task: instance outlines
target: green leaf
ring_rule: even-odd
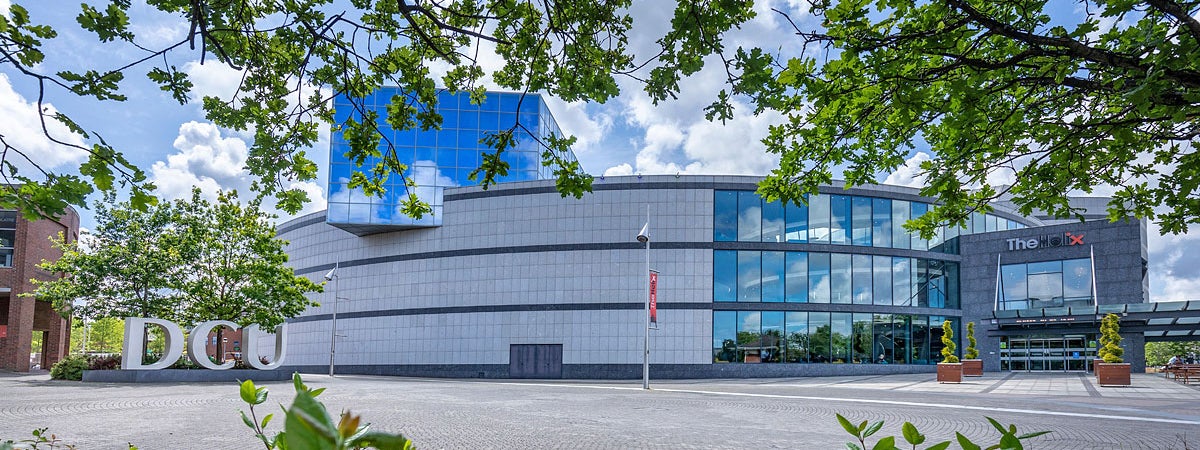
[[[879,421],[872,423],[869,427],[868,426],[863,434],[863,438],[868,437],[874,434],[879,431],[882,427],[884,423],[883,421]]]
[[[999,443],[998,448],[1004,450],[1023,450],[1023,446],[1020,440],[1015,436],[1011,434],[1004,434],[1001,438]]]
[[[985,419],[998,431],[1002,434],[1010,434],[1010,431],[1005,428],[1004,426],[994,419],[990,417],[985,417]]]
[[[287,411],[285,419],[285,441],[288,448],[303,449],[325,449],[336,448],[339,438],[337,429],[324,406],[315,400],[304,390],[298,390],[295,401]]]
[[[268,423],[273,419],[274,414],[267,414],[263,419],[260,427],[264,429],[266,428]]]
[[[968,438],[959,432],[956,432],[956,438],[959,444],[963,450],[982,450],[980,446],[975,444]]]
[[[839,423],[843,428],[846,432],[856,437],[861,438],[861,434],[860,430],[847,419],[843,416],[839,414],[835,414]]]
[[[409,450],[414,448],[412,441],[399,434],[391,434],[376,432],[370,432],[362,435],[349,442],[348,445],[355,448],[364,448],[369,447],[381,450]]]
[[[846,442],[846,448],[850,450],[864,450],[857,444],[848,442],[847,444]]]
[[[253,405],[258,404],[255,385],[252,380],[248,379],[240,384],[239,392],[242,400],[246,403]]]
[[[895,445],[895,436],[888,436],[878,440],[871,450],[894,450],[898,448]]]
[[[916,427],[911,422],[905,422],[902,426],[902,434],[906,442],[915,446],[923,443],[926,439],[924,435],[920,434]]]
[[[256,429],[255,425],[251,419],[245,414],[245,412],[239,410],[240,415],[243,421],[246,425],[248,427],[252,429]]]
[[[927,448],[927,450],[944,450],[948,448],[951,444],[951,442],[949,441],[945,441],[940,443],[939,443]]]
[[[1050,431],[1040,431],[1038,432],[1033,432],[1025,434],[1022,435],[1017,438],[1021,439],[1026,439],[1043,435],[1050,433],[1052,432]]]

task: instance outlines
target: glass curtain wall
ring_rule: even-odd
[[[973,214],[962,229],[938,229],[932,239],[926,240],[903,229],[904,223],[928,212],[933,206],[926,203],[860,196],[838,195],[818,195],[807,197],[807,203],[802,205],[763,201],[754,191],[714,190],[714,241],[821,243],[875,247],[941,251],[950,251],[940,245],[948,239],[965,234],[1024,228],[1024,224],[994,215]]]
[[[1033,308],[1082,306],[1094,306],[1094,295],[1092,291],[1092,268],[1090,258],[1001,265],[1001,277],[1000,298],[997,303],[997,310],[1015,310]]]
[[[784,363],[933,364],[940,361],[942,327],[945,317],[917,315],[789,311],[713,311],[713,363]],[[958,337],[958,318],[952,318],[952,325]]]
[[[487,135],[520,125],[514,136],[517,142],[501,156],[510,165],[507,174],[497,178],[501,182],[535,180],[552,178],[555,167],[542,166],[542,144],[550,135],[563,136],[556,122],[540,95],[500,92],[487,92],[481,104],[471,104],[469,94],[441,91],[434,110],[444,118],[439,129],[395,130],[381,118],[378,122],[381,139],[380,152],[394,151],[399,162],[410,167],[404,175],[416,181],[417,186],[411,189],[405,185],[405,177],[390,176],[383,196],[367,196],[359,189],[351,189],[348,185],[353,171],[367,171],[382,159],[369,156],[359,168],[346,157],[349,145],[342,132],[334,132],[330,138],[327,222],[338,224],[429,226],[441,225],[443,188],[478,184],[468,176],[480,164],[483,152],[491,150],[483,141]],[[338,95],[333,100],[335,124],[364,120],[362,110],[377,112],[380,118],[395,98],[426,110],[431,105],[419,105],[411,95],[397,87],[384,87],[360,99]],[[420,219],[412,219],[399,210],[410,190],[432,206],[433,212]],[[575,156],[569,151],[560,156],[568,161],[575,161]]]
[[[775,302],[910,306],[956,309],[960,305],[957,278],[958,263],[927,259],[833,253],[714,250],[713,301],[718,302]]]

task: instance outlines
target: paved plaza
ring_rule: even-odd
[[[910,420],[933,439],[951,439],[955,431],[984,440],[998,435],[982,417],[989,416],[1025,431],[1052,430],[1050,434],[1032,439],[1028,448],[1063,449],[1147,448],[1152,449],[1200,448],[1200,390],[1150,374],[1135,374],[1132,388],[1097,387],[1091,377],[1081,374],[1001,374],[991,374],[956,385],[937,385],[932,374],[788,379],[652,381],[652,391],[642,391],[640,382],[447,380],[355,376],[306,375],[309,386],[329,388],[321,397],[333,413],[347,408],[381,430],[405,433],[422,449],[541,448],[843,448],[848,438],[835,421],[836,412],[856,420],[886,420],[882,433],[898,435],[901,423]],[[243,408],[234,383],[160,384],[136,385],[50,381],[47,375],[0,374],[0,440],[27,438],[32,428],[49,427],[51,432],[82,449],[124,449],[128,442],[145,449],[253,449],[257,444],[236,413]],[[291,403],[291,383],[271,381],[267,412],[278,412],[278,403]],[[283,424],[280,419],[269,426],[272,430]]]

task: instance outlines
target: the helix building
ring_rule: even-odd
[[[543,101],[535,96],[491,92],[483,106],[446,94],[438,109],[448,119],[440,131],[396,133],[403,161],[433,174],[439,185],[421,195],[435,205],[434,217],[418,221],[395,215],[393,203],[340,194],[347,169],[336,135],[331,149],[330,208],[280,225],[297,272],[317,279],[331,274],[320,304],[289,323],[288,366],[310,372],[328,371],[336,306],[336,371],[340,373],[464,377],[633,378],[641,376],[647,251],[635,238],[649,215],[650,265],[658,273],[656,323],[650,335],[651,378],[762,377],[933,372],[948,320],[961,353],[965,324],[973,321],[987,371],[1088,371],[1095,356],[1099,316],[1110,311],[1123,315],[1126,357],[1138,371],[1144,364],[1142,345],[1146,340],[1196,339],[1200,302],[1148,303],[1145,222],[1101,220],[1105,199],[1079,199],[1096,217],[1086,222],[1022,216],[1000,203],[990,214],[974,214],[965,228],[945,228],[928,241],[903,229],[904,222],[925,213],[934,201],[902,186],[824,187],[803,206],[764,201],[753,192],[760,178],[740,176],[638,176],[595,178],[594,192],[579,200],[559,195],[533,144],[509,155],[512,179],[483,191],[464,177],[483,150],[476,136],[519,120],[542,137],[558,130]]]

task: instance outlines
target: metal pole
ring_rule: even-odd
[[[647,203],[647,233],[645,257],[646,261],[645,274],[646,276],[644,302],[644,342],[643,365],[643,389],[649,389],[649,368],[648,361],[649,349],[650,319],[650,247],[649,230],[648,226],[650,215],[650,207]]]
[[[330,356],[329,375],[332,379],[334,375],[335,353],[336,345],[336,330],[337,306],[339,290],[340,275],[335,272],[333,276],[335,285],[334,288],[334,298],[331,322],[331,339]],[[335,271],[338,265],[335,262]]]

